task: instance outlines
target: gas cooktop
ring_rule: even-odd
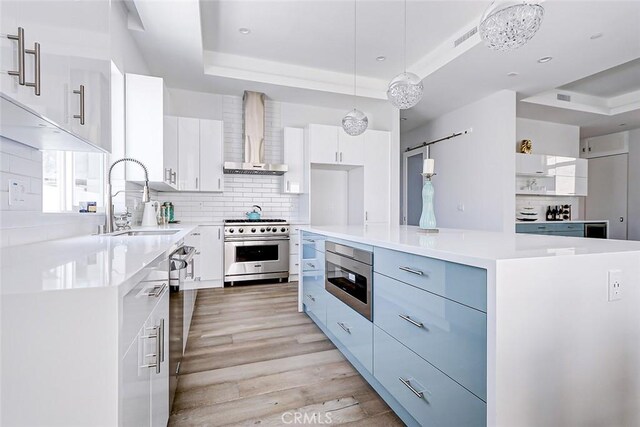
[[[287,221],[283,219],[259,219],[255,220],[245,219],[229,219],[224,221],[225,224],[246,223],[286,223]]]

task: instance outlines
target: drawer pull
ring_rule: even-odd
[[[161,285],[154,286],[151,291],[146,294],[147,296],[154,297],[159,297],[164,291],[167,285],[166,283],[162,283]]]
[[[404,266],[400,266],[399,269],[416,275],[423,276],[424,274],[422,271],[418,270],[408,267]]]
[[[315,268],[315,265],[311,263],[308,263],[308,264],[311,268]]]
[[[350,328],[343,323],[341,322],[337,322],[338,325],[345,331],[350,334],[351,334]]]
[[[412,393],[413,393],[419,398],[424,398],[424,393],[421,391],[416,390],[411,384],[409,379],[406,380],[401,377],[399,379],[406,387],[410,389]]]
[[[399,317],[417,327],[422,328],[428,329],[424,327],[424,324],[415,320],[411,319],[410,316],[406,315],[399,314]]]
[[[314,297],[312,295],[308,294],[307,293],[307,297],[313,301],[314,302],[316,301]]]

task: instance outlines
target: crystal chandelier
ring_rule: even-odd
[[[362,134],[368,127],[368,117],[362,112],[354,107],[353,110],[346,114],[342,120],[342,127],[347,134],[351,136],[357,136]],[[354,0],[354,84],[354,106],[356,102],[356,94],[357,58],[356,54],[357,50],[356,48],[357,32],[357,19],[356,21],[357,13],[357,0]]]
[[[423,95],[423,85],[420,78],[415,74],[406,71],[406,0],[404,2],[404,32],[403,47],[404,71],[392,79],[388,87],[387,94],[388,99],[396,108],[403,109],[408,109],[416,105],[421,99]]]
[[[536,33],[540,27],[544,16],[544,9],[541,5],[524,2],[510,2],[499,7],[492,7],[495,3],[494,1],[484,13],[479,26],[479,33],[486,46],[492,49],[500,51],[513,50],[527,43]]]

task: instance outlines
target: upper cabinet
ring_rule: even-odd
[[[355,137],[347,135],[342,128],[337,126],[310,124],[307,129],[307,134],[309,145],[309,159],[310,163],[341,165],[350,166],[360,166],[364,165],[364,134]]]
[[[367,130],[364,134],[364,143],[367,148],[364,152],[364,224],[383,223],[388,223],[390,220],[390,168],[391,148],[390,133],[385,131]]]
[[[581,140],[580,145],[580,157],[585,158],[601,157],[606,156],[628,153],[629,149],[629,132],[625,131],[601,136],[588,138]]]
[[[556,195],[587,196],[588,161],[585,159],[568,157],[517,153],[516,156],[517,194],[544,195]]]
[[[286,127],[284,130],[284,162],[288,167],[288,171],[284,174],[283,185],[283,193],[296,194],[304,193],[304,171],[305,167],[304,158],[304,129]]]
[[[202,120],[194,118],[178,117],[178,168],[179,174],[178,189],[184,191],[223,192],[223,122],[215,120]]]
[[[27,1],[3,0],[0,4],[0,32],[3,36],[0,40],[0,90],[5,95],[66,131],[106,151],[110,151],[110,42],[109,21],[111,4],[109,0],[99,0],[88,2],[75,2]],[[42,149],[66,149],[56,146],[57,137],[43,140]]]

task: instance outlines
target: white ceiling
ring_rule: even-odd
[[[351,108],[352,78],[353,2],[349,0],[309,1],[264,0],[260,1],[131,0],[135,3],[146,31],[132,32],[153,73],[164,77],[169,87],[240,95],[243,88],[265,91],[274,100],[308,103],[347,109]],[[419,105],[401,114],[409,119],[401,124],[403,131],[412,129],[435,117],[502,89],[514,90],[523,99],[573,82],[640,57],[640,1],[544,1],[545,19],[539,32],[527,45],[513,52],[495,52],[484,47],[477,34],[455,48],[452,41],[476,25],[488,2],[415,0],[408,2],[408,69],[424,78],[425,96]],[[363,107],[384,105],[387,81],[401,69],[402,2],[397,0],[375,1],[359,0],[358,5],[358,91]],[[537,64],[536,59],[549,54],[554,60],[545,64]],[[244,36],[237,31],[241,27],[251,28],[251,34]],[[599,32],[605,33],[603,37],[591,41],[590,36]],[[383,63],[374,60],[379,54],[388,57]],[[512,70],[520,74],[515,77],[506,77]]]
[[[559,88],[594,96],[610,98],[634,91],[640,90],[640,58],[626,63],[564,85]]]

